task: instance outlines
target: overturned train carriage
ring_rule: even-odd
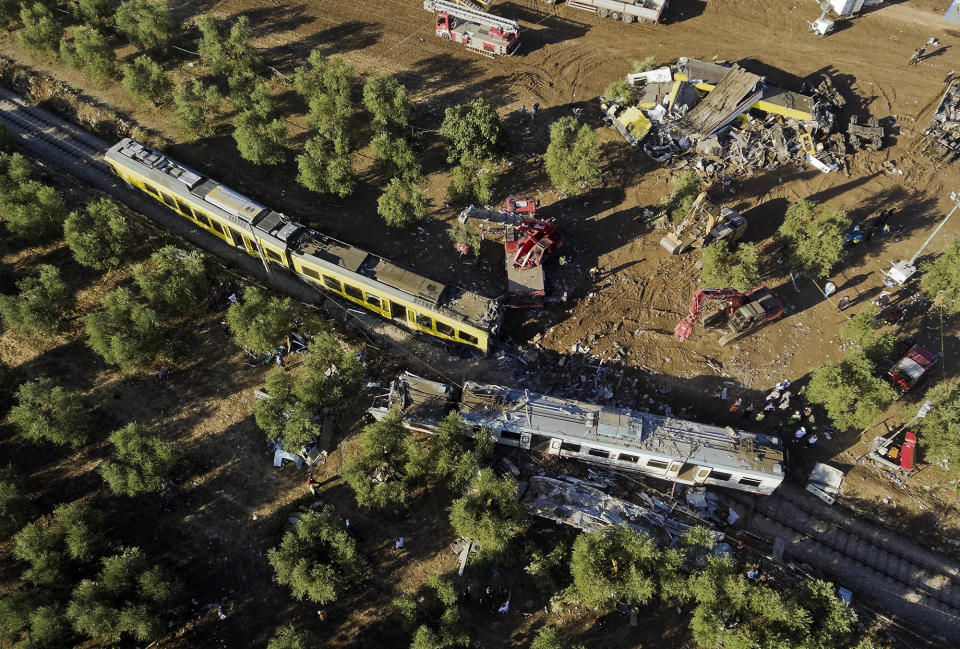
[[[254,256],[288,269],[306,281],[338,295],[383,317],[438,339],[465,345],[487,352],[498,330],[503,312],[500,302],[454,286],[441,284],[366,251],[328,237],[256,202],[142,144],[127,138],[110,148],[104,158],[127,184],[144,192],[206,231]]]
[[[489,430],[498,443],[575,459],[685,484],[705,484],[761,494],[771,494],[783,480],[784,452],[779,438],[653,414],[603,406],[494,385],[466,382],[461,392],[450,386],[405,373],[392,383],[389,394],[380,397],[368,411],[375,417],[383,418],[393,409],[401,410],[410,429],[434,433],[438,421],[450,410],[457,410],[472,431]]]

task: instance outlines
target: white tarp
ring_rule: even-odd
[[[665,66],[654,70],[644,72],[628,74],[627,79],[632,85],[636,85],[641,80],[647,83],[668,83],[673,80],[671,70],[669,66]]]

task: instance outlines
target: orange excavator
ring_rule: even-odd
[[[761,285],[747,294],[735,289],[698,289],[694,295],[688,315],[675,326],[674,335],[683,340],[688,339],[692,333],[694,326],[703,319],[704,327],[728,331],[720,338],[720,344],[725,345],[738,338],[781,316],[783,312],[782,302],[767,287]],[[704,318],[704,312],[709,302],[719,303],[714,311]]]

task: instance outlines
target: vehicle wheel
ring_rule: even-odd
[[[601,8],[597,10],[597,14],[602,18],[607,18],[609,14],[609,10],[604,8]]]
[[[613,11],[610,15],[611,19],[615,21],[619,21],[621,18],[621,16],[619,12]]]
[[[629,24],[633,22],[634,22],[635,18],[633,15],[625,14],[622,17],[622,21],[625,23]]]
[[[451,36],[450,34],[445,32],[445,33],[442,34],[442,38],[447,40],[451,40]]]

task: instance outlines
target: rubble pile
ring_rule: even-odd
[[[935,112],[929,126],[923,133],[928,139],[926,150],[931,154],[942,164],[948,164],[957,160],[960,155],[960,79],[955,79],[949,86]]]
[[[621,100],[602,99],[602,117],[620,132],[632,145],[640,146],[653,161],[665,163],[677,158],[690,157],[680,165],[693,163],[703,176],[725,178],[751,171],[770,170],[789,163],[809,164],[825,173],[843,165],[848,152],[862,150],[878,151],[883,147],[884,127],[871,116],[862,124],[852,117],[845,134],[836,130],[837,117],[847,102],[828,77],[823,77],[815,84],[800,87],[803,94],[785,90],[766,83],[764,77],[750,73],[740,67],[680,58],[676,64],[648,72],[629,75],[628,81],[641,87],[630,107]]]

